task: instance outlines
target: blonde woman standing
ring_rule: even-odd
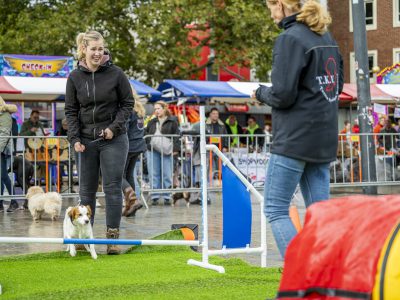
[[[106,206],[106,223],[107,229],[106,238],[118,239],[122,208],[122,180],[128,149],[128,140],[126,132],[126,123],[131,113],[134,101],[130,84],[127,77],[121,69],[113,64],[110,56],[106,49],[105,41],[101,34],[95,31],[90,31],[85,33],[80,33],[77,38],[78,67],[70,75],[67,81],[65,112],[68,125],[68,137],[75,150],[79,155],[80,200],[82,205],[90,205],[93,214],[91,221],[93,225],[96,205],[96,196],[100,169],[102,175]],[[107,254],[120,254],[120,248],[113,245],[107,245]]]
[[[313,203],[329,199],[329,163],[335,160],[338,140],[338,99],[343,87],[343,75],[342,60],[337,44],[327,30],[331,20],[329,14],[318,2],[311,0],[266,0],[267,5],[276,24],[284,30],[277,38],[273,49],[272,87],[262,86],[256,90],[256,99],[272,107],[273,139],[271,149],[271,156],[267,167],[265,187],[265,213],[268,218],[282,258],[288,245],[297,232],[289,217],[289,206],[296,187],[299,183],[307,207]]]
[[[146,151],[146,144],[144,138],[144,124],[145,110],[136,93],[133,89],[133,93],[135,100],[135,105],[128,121],[127,128],[129,143],[129,147],[127,159],[125,166],[124,176],[122,186],[125,198],[125,206],[122,215],[127,217],[135,215],[136,211],[143,207],[142,203],[138,199],[135,194],[134,171],[135,166],[140,154]]]

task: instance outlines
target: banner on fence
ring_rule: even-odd
[[[232,158],[234,163],[239,170],[241,172],[248,177],[249,177],[252,183],[263,184],[265,180],[266,165],[269,158],[270,153],[248,153],[247,149],[236,149],[232,154]]]

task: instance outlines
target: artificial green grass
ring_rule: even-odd
[[[4,292],[0,298],[5,299],[263,299],[275,297],[281,273],[275,268],[265,269],[251,266],[239,259],[226,259],[215,257],[210,258],[210,263],[225,266],[226,274],[187,265],[187,260],[191,258],[200,260],[202,256],[186,247],[172,246],[143,246],[130,249],[126,254],[115,256],[99,255],[97,260],[93,260],[88,252],[78,252],[77,256],[73,258],[66,252],[59,252],[18,256],[13,256],[0,258],[0,283]],[[170,233],[156,238],[163,239],[183,239],[179,231]]]

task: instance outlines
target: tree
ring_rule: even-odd
[[[125,0],[44,0],[40,1],[18,0],[14,1],[0,0],[1,7],[8,7],[0,13],[0,52],[5,53],[48,55],[72,55],[75,50],[75,38],[77,33],[90,29],[100,30],[105,36],[114,61],[130,75],[153,84],[167,78],[189,79],[195,76],[202,67],[212,64],[216,68],[233,65],[250,66],[256,69],[258,79],[265,80],[267,72],[271,68],[272,44],[277,31],[271,20],[263,0],[216,0],[212,1],[198,0],[143,0],[139,1]],[[215,56],[199,68],[200,51],[204,45],[210,46],[215,51]]]

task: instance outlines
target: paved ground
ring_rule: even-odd
[[[193,205],[187,208],[183,200],[173,207],[169,206],[150,206],[147,210],[144,208],[139,211],[135,217],[127,218],[123,217],[121,225],[121,238],[138,239],[146,239],[170,230],[171,224],[178,223],[190,223],[201,224],[201,207],[197,205]],[[62,228],[63,216],[60,220],[53,222],[47,217],[46,217],[38,223],[33,222],[29,212],[30,211],[18,210],[13,213],[0,213],[0,228],[1,236],[50,237],[62,237]],[[220,247],[222,236],[222,212],[221,202],[219,196],[215,194],[212,197],[212,203],[209,207],[209,243],[211,247]],[[0,255],[5,255],[22,254],[63,250],[65,246],[59,245],[39,244],[4,244],[0,246]],[[267,260],[268,266],[282,266],[282,261],[279,255],[269,227],[269,225],[267,230],[268,252],[268,256]],[[94,235],[98,238],[105,238],[105,208],[98,208],[96,214],[94,229]],[[260,240],[260,222],[259,205],[254,202],[253,209],[253,225],[252,244],[258,247]],[[258,255],[243,255],[238,256],[253,264],[259,265],[260,260]],[[76,199],[64,198],[62,215],[67,207],[76,204]],[[101,253],[105,253],[105,246],[97,246],[96,250]],[[300,214],[302,218],[304,214],[304,208],[300,208]]]

